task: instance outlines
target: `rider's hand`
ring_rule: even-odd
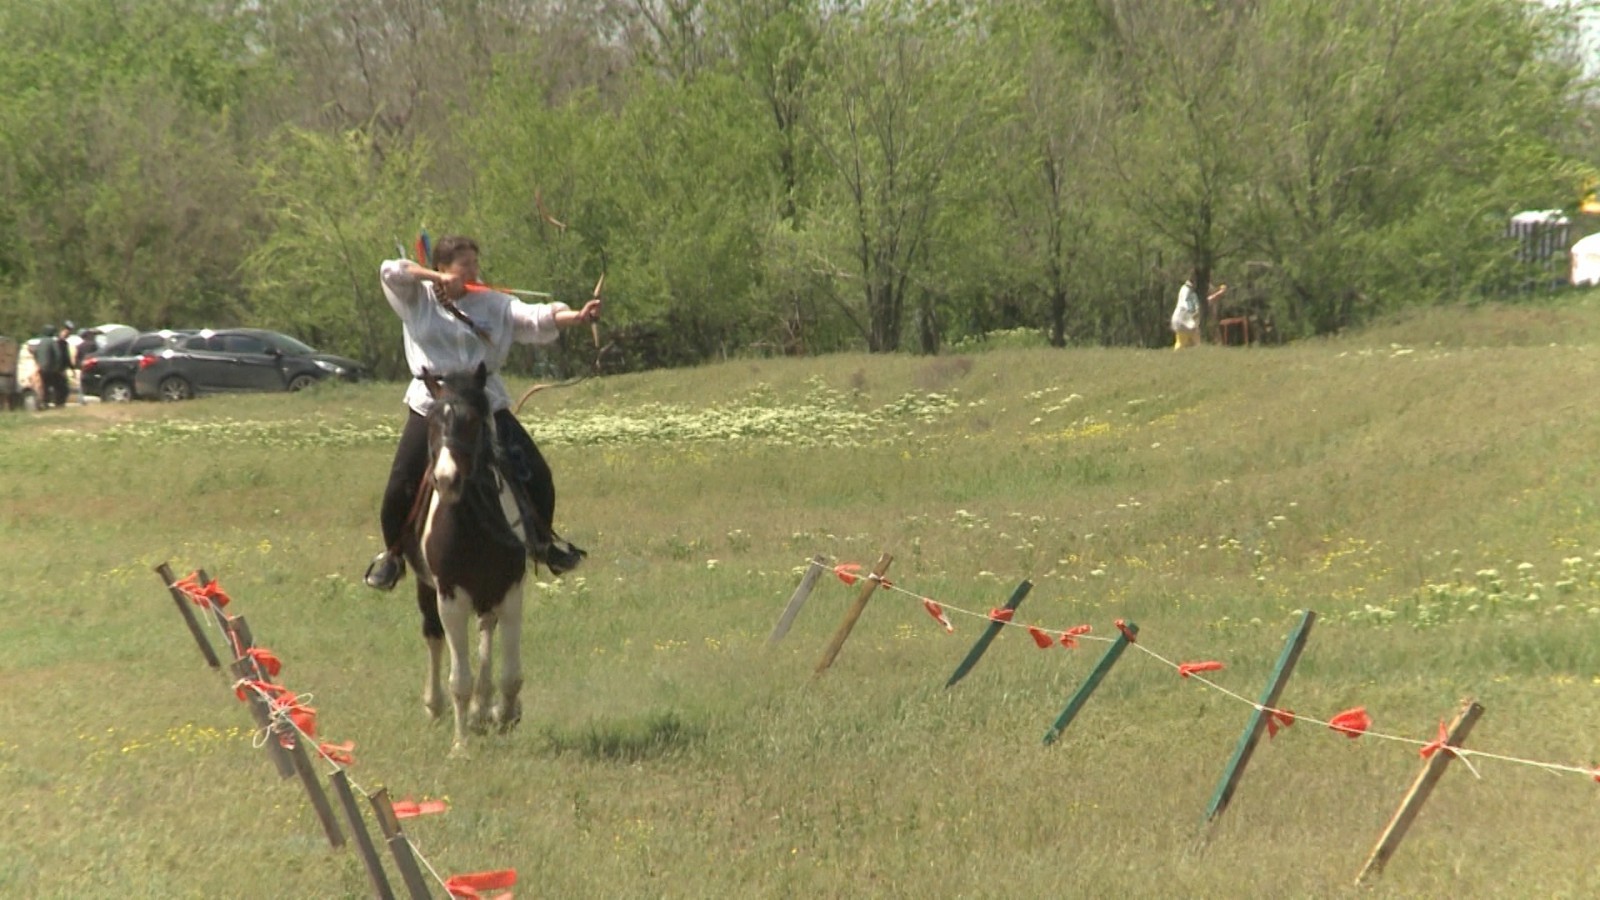
[[[444,297],[453,300],[457,299],[465,293],[465,280],[462,275],[452,272],[439,272],[436,283]]]

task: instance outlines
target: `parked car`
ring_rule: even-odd
[[[193,331],[162,330],[153,332],[137,333],[109,343],[86,358],[79,373],[81,388],[86,395],[97,396],[108,402],[124,402],[134,399],[134,382],[143,356],[155,353],[168,347],[176,340],[191,335]]]
[[[298,391],[331,377],[345,381],[360,381],[365,374],[360,364],[347,358],[324,354],[288,335],[260,329],[238,328],[201,331],[172,340],[168,346],[141,356],[134,380],[134,396],[174,400],[188,399],[199,394],[219,392],[274,391]]]

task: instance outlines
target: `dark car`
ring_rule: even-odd
[[[209,392],[298,391],[331,377],[345,381],[359,381],[365,374],[357,361],[320,352],[290,336],[261,329],[239,328],[201,331],[173,340],[168,346],[141,356],[134,382],[135,396],[178,401]]]
[[[153,354],[171,345],[174,341],[192,334],[192,331],[165,330],[138,334],[113,342],[90,354],[83,363],[80,372],[81,386],[84,394],[98,396],[108,402],[125,402],[134,398],[134,381],[144,355]]]

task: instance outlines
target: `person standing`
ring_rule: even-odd
[[[65,325],[59,329],[47,325],[42,331],[34,353],[41,381],[40,409],[45,409],[52,405],[63,408],[66,404],[68,389],[66,372],[71,365],[71,349],[65,338],[71,332]]]
[[[1176,336],[1174,349],[1182,349],[1195,346],[1199,343],[1200,312],[1199,295],[1194,286],[1195,276],[1184,281],[1179,291],[1178,300],[1171,317],[1171,327]],[[1222,284],[1206,298],[1208,307],[1226,292],[1227,284]]]
[[[405,354],[413,377],[403,398],[408,409],[379,513],[385,550],[372,560],[363,579],[368,587],[390,591],[405,572],[399,544],[410,517],[429,457],[427,417],[434,400],[420,376],[424,370],[435,375],[471,371],[481,363],[489,368],[488,392],[506,470],[520,485],[531,510],[525,511],[529,554],[559,575],[578,566],[586,552],[556,537],[552,527],[555,493],[551,470],[529,435],[511,412],[509,394],[498,373],[514,343],[543,344],[555,342],[561,329],[598,321],[603,301],[596,295],[575,312],[564,303],[529,304],[480,284],[477,242],[468,236],[443,236],[433,248],[432,268],[403,258],[382,262],[379,275],[387,302],[402,321]]]

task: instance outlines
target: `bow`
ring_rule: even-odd
[[[603,350],[597,319],[590,322],[592,339],[596,354],[593,365],[595,375],[601,374]],[[602,290],[606,276],[603,269],[592,293],[592,299],[599,301],[602,297]]]
[[[602,374],[602,361],[604,352],[610,345],[602,346],[599,328],[597,321],[590,321],[591,335],[596,352],[592,373],[578,376],[558,382],[540,382],[529,387],[520,398],[512,410],[514,416],[519,415],[522,407],[533,395],[548,388],[557,387],[568,387],[579,383],[590,377]],[[603,270],[592,292],[592,299],[602,299],[602,291],[606,276]]]

